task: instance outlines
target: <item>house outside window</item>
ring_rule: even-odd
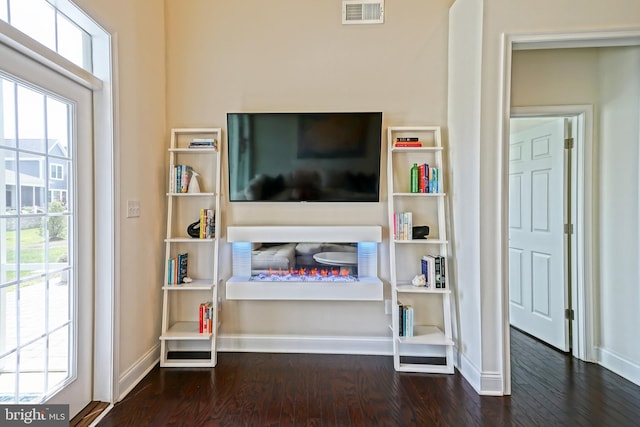
[[[62,165],[56,164],[51,164],[50,167],[50,179],[55,180],[62,180],[63,178],[63,170]]]

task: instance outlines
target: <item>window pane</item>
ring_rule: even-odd
[[[68,149],[69,145],[69,134],[68,123],[70,123],[70,113],[68,104],[47,96],[46,100],[47,112],[47,132],[49,147],[49,154],[62,157],[69,157]]]
[[[19,147],[24,150],[44,153],[46,151],[44,126],[45,124],[44,114],[45,98],[43,94],[34,91],[19,84],[17,93],[18,133],[19,143]]]
[[[5,0],[0,0],[0,20],[2,20],[6,22],[8,22],[8,16],[7,5],[7,1]]]
[[[19,387],[19,397],[20,403],[35,402],[40,401],[45,390],[45,370],[44,370],[46,358],[46,339],[42,338],[20,350]]]
[[[2,328],[2,334],[4,334],[4,340],[0,340],[0,356],[16,350],[17,344],[16,309],[17,311],[16,301],[17,287],[16,285],[12,285],[0,289],[0,307],[2,307],[0,314],[2,317],[2,323],[0,324]],[[2,368],[0,365],[0,372]]]
[[[0,359],[0,401],[4,403],[18,403],[15,398],[16,394],[17,374],[17,357],[16,353],[12,353]]]
[[[69,306],[71,299],[69,282],[70,284],[70,275],[68,270],[52,274],[49,287],[50,298],[49,299],[49,330],[54,330],[66,324],[70,321],[70,313]]]
[[[70,329],[68,325],[50,334],[49,342],[49,376],[48,383],[49,389],[54,388],[65,380],[70,375],[69,362],[69,337]]]
[[[19,315],[20,322],[19,329],[19,343],[22,345],[44,334],[45,330],[45,284],[44,278],[42,277],[36,279],[23,282],[20,284]]]
[[[2,218],[0,221],[0,230],[1,234],[0,247],[0,285],[12,282],[16,279],[16,253],[17,248],[16,233],[15,229],[17,222],[17,218]]]
[[[84,46],[85,38],[89,36],[76,25],[63,15],[58,12],[58,53],[80,67],[84,66]]]
[[[2,148],[0,148],[0,164],[2,172],[0,176],[0,190],[2,190],[2,202],[0,205],[0,213],[14,213],[17,208],[16,174],[15,169],[15,160],[16,152]]]
[[[23,32],[52,50],[56,51],[55,34],[55,11],[53,7],[44,0],[10,0],[11,25]]]
[[[66,212],[68,208],[68,204],[67,195],[70,190],[69,172],[71,168],[71,163],[69,161],[51,157],[49,158],[50,166],[50,179],[48,180],[49,208],[50,212]],[[60,235],[50,237],[61,237]]]
[[[0,118],[0,145],[12,147],[16,147],[16,136],[15,127],[16,123],[15,108],[15,84],[3,78],[0,78],[0,99],[2,112],[2,116]]]
[[[40,175],[44,173],[45,157],[40,155],[18,152],[17,157],[18,166],[17,187],[20,189],[19,196],[21,212],[30,214],[43,212],[46,203],[45,184],[45,177]],[[27,140],[22,142],[34,142],[31,140]],[[31,144],[31,146],[38,147],[38,145]]]

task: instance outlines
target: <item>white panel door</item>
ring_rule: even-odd
[[[553,118],[538,122],[534,127],[512,133],[510,141],[509,200],[509,272],[510,324],[564,351],[568,351],[567,323],[565,316],[567,293],[564,270],[565,262],[564,239],[564,118]]]
[[[0,372],[0,400],[13,403],[38,403],[69,404],[71,418],[88,404],[92,399],[93,303],[94,282],[93,253],[93,160],[92,97],[91,91],[5,46],[0,43],[0,125],[1,188],[5,190],[7,204],[0,207],[0,267]]]

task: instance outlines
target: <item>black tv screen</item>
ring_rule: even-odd
[[[325,112],[321,113],[227,113],[227,122],[229,193],[230,201],[309,202],[379,202],[382,112]]]

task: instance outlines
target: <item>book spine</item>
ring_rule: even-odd
[[[208,312],[208,329],[210,333],[213,333],[213,308],[212,304],[209,304],[207,312]]]
[[[204,305],[202,302],[199,306],[199,333],[203,333],[204,329]]]
[[[419,141],[419,138],[417,137],[397,137],[396,140],[396,142],[415,142]]]
[[[207,238],[214,238],[215,232],[215,213],[213,209],[208,209],[207,212],[207,223],[206,232]]]
[[[447,288],[446,283],[446,274],[445,270],[446,260],[444,257],[441,257],[441,268],[442,284],[442,288],[445,289]]]
[[[201,238],[201,239],[205,237],[205,209],[200,209],[200,213],[199,232],[199,238]]]
[[[404,307],[402,304],[398,304],[397,308],[398,310],[398,320],[399,324],[398,333],[400,337],[404,336]]]
[[[424,173],[423,177],[424,185],[423,192],[428,193],[430,192],[429,178],[430,172],[430,168],[428,164],[424,162],[424,169],[423,173]]]
[[[435,260],[435,288],[441,288],[441,279],[442,281],[441,274],[441,257],[436,255]]]
[[[409,306],[407,310],[408,314],[408,323],[409,325],[407,329],[408,329],[408,336],[413,338],[414,334],[414,310],[412,306]]]
[[[179,272],[178,283],[184,283],[184,278],[187,277],[188,259],[188,253],[183,253],[179,255]]]

